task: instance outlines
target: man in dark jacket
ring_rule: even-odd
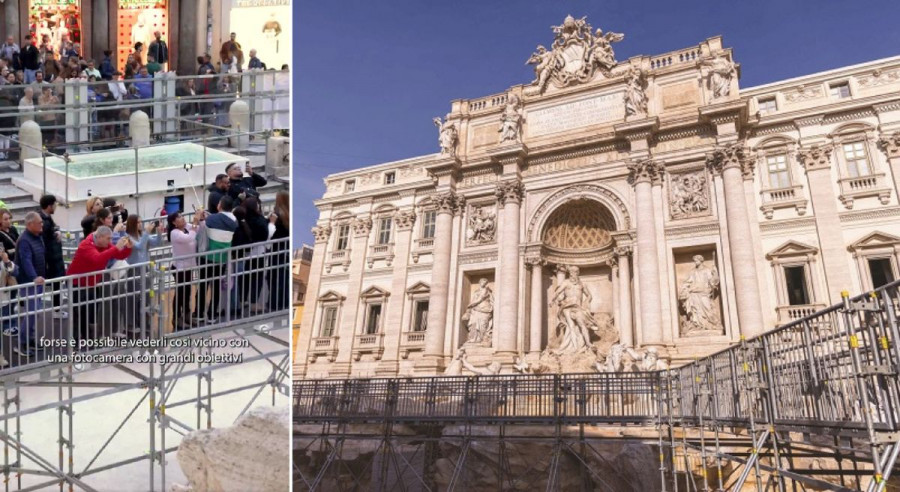
[[[161,31],[154,32],[155,40],[150,45],[148,51],[148,56],[152,55],[158,64],[165,66],[169,59],[168,56],[168,48],[165,41],[161,40]]]
[[[209,194],[208,198],[207,209],[211,214],[218,210],[218,204],[222,197],[228,193],[230,182],[227,174],[220,174],[217,175],[214,183],[210,185],[207,190]]]
[[[257,188],[267,185],[267,180],[263,177],[254,173],[248,160],[243,171],[238,163],[231,163],[226,168],[226,173],[229,178],[229,182],[228,195],[232,197],[236,206],[240,205],[248,196],[259,196]],[[244,170],[249,176],[244,178]]]
[[[61,234],[58,227],[52,217],[55,212],[57,201],[54,195],[43,195],[39,204],[41,208],[39,215],[42,221],[42,228],[41,235],[45,249],[46,267],[46,279],[52,279],[65,276],[65,268],[62,251]],[[61,304],[61,296],[59,292],[53,294],[53,306],[58,308]],[[55,311],[53,315],[56,318],[65,319],[68,314],[64,311]]]
[[[24,81],[26,84],[30,84],[35,81],[35,73],[41,68],[40,59],[40,53],[37,47],[33,44],[31,35],[25,35],[25,41],[21,49],[20,58],[24,71]]]
[[[21,325],[18,334],[18,345],[12,350],[23,358],[35,357],[37,350],[35,336],[36,312],[39,307],[39,302],[43,292],[47,265],[44,244],[41,235],[43,224],[41,216],[33,211],[25,215],[25,223],[26,231],[21,235],[17,245],[16,268],[18,272],[17,281],[24,286],[19,290],[18,297],[25,302],[20,308]]]
[[[104,50],[104,58],[99,68],[100,73],[102,79],[107,81],[112,80],[114,75],[115,71],[111,57],[113,52],[110,50]]]

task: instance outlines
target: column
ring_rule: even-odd
[[[606,264],[611,268],[610,276],[610,280],[612,291],[612,307],[611,314],[616,325],[619,321],[620,305],[619,286],[619,282],[618,259],[614,253],[607,259]]]
[[[633,308],[632,304],[630,260],[631,248],[629,245],[624,247],[616,247],[615,252],[618,263],[618,288],[619,306],[617,325],[619,329],[621,342],[632,347],[634,343],[634,338],[632,322],[632,312]]]
[[[412,238],[412,231],[416,216],[413,210],[404,210],[395,213],[393,219],[395,230],[393,250],[394,259],[392,263],[393,271],[391,286],[391,295],[388,306],[384,326],[384,355],[376,370],[378,376],[395,376],[398,370],[399,350],[402,337],[403,317],[409,303],[406,294],[406,290],[409,256]]]
[[[884,152],[887,158],[893,179],[894,185],[894,193],[900,201],[900,131],[895,131],[889,136],[885,136],[879,139],[877,143],[878,147]]]
[[[326,224],[312,228],[315,239],[315,244],[311,261],[306,294],[305,306],[301,320],[300,331],[294,359],[295,367],[294,373],[301,377],[305,376],[306,371],[307,357],[310,342],[317,328],[313,325],[317,308],[317,300],[319,296],[319,286],[326,254],[327,244],[332,228]]]
[[[634,186],[635,192],[638,266],[637,272],[640,280],[640,293],[641,310],[640,323],[643,345],[661,348],[663,344],[663,336],[661,318],[661,307],[659,261],[656,240],[656,226],[655,211],[653,207],[652,183],[661,181],[663,170],[663,164],[648,159],[629,164],[630,180]]]
[[[543,339],[543,295],[544,291],[542,267],[546,261],[539,257],[532,257],[526,259],[526,263],[530,266],[531,272],[531,279],[529,337],[529,353],[538,354],[541,352]]]
[[[759,334],[764,330],[758,280],[749,218],[743,184],[743,173],[752,171],[752,162],[745,158],[743,143],[735,143],[719,148],[708,157],[707,162],[714,173],[720,174],[723,182],[729,244],[740,333],[748,337]]]
[[[435,195],[434,200],[437,205],[431,281],[429,300],[428,325],[425,336],[424,358],[429,360],[427,365],[432,367],[436,364],[440,369],[443,360],[449,289],[453,216],[460,206],[460,199],[453,190]]]
[[[808,181],[810,198],[812,203],[821,250],[826,282],[827,304],[839,302],[841,298],[841,291],[850,289],[852,284],[849,254],[840,234],[834,234],[826,231],[841,231],[841,226],[837,201],[833,191],[835,177],[832,172],[832,148],[828,146],[811,146],[799,150],[797,155],[798,159],[805,169]]]
[[[498,312],[498,344],[495,353],[500,354],[515,354],[517,350],[518,313],[519,297],[519,241],[520,219],[520,205],[523,194],[523,187],[521,181],[516,178],[498,183],[496,191],[499,206],[503,215],[502,226],[498,239],[500,264],[497,287],[498,301],[500,305]]]
[[[4,23],[3,21],[4,32],[14,37],[16,43],[20,44],[20,49],[24,38],[24,36],[20,30],[20,24],[19,19],[20,15],[19,8],[19,0],[8,0],[3,3],[2,7],[4,16]],[[25,8],[27,8],[27,2],[23,2]]]
[[[339,337],[337,358],[330,376],[350,376],[352,351],[356,337],[360,332],[360,323],[357,315],[364,314],[360,308],[360,295],[366,260],[369,237],[373,222],[369,216],[355,218],[351,225],[353,237],[351,244],[349,274],[346,299],[341,315],[341,322],[337,332]]]

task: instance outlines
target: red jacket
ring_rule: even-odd
[[[93,234],[91,234],[79,244],[73,259],[66,272],[66,275],[75,275],[93,272],[101,272],[105,270],[110,260],[115,259],[123,260],[129,257],[132,248],[127,247],[120,251],[112,244],[105,248],[101,249],[94,245]],[[102,278],[102,274],[83,277],[74,280],[75,286],[81,286],[94,287]]]

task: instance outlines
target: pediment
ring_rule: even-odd
[[[430,293],[430,286],[422,281],[420,281],[407,288],[406,293],[410,295],[425,294]]]
[[[391,293],[377,286],[371,286],[359,295],[363,298],[381,298],[388,297]]]
[[[796,256],[814,255],[818,253],[818,249],[814,247],[798,241],[790,240],[766,254],[766,259],[771,260],[777,258]]]
[[[855,251],[863,249],[874,248],[889,246],[900,244],[900,237],[894,236],[883,232],[875,231],[863,237],[850,245],[848,249],[851,251]]]
[[[334,290],[330,290],[319,296],[318,301],[321,302],[342,302],[347,298]]]

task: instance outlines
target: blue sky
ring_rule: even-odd
[[[725,46],[733,48],[736,60],[741,64],[741,87],[748,87],[900,54],[900,0],[856,1],[819,0],[693,1],[591,1],[557,0],[457,1],[411,0],[349,1],[301,0],[295,2],[293,113],[293,231],[296,244],[313,242],[310,230],[319,215],[311,201],[322,196],[326,174],[434,152],[438,149],[432,117],[449,113],[451,99],[483,97],[532,80],[534,72],[524,63],[538,43],[548,47],[552,40],[551,25],[560,24],[566,15],[585,16],[595,29],[625,33],[625,40],[614,46],[619,61],[637,55],[654,55],[694,45],[707,38],[722,34]]]

